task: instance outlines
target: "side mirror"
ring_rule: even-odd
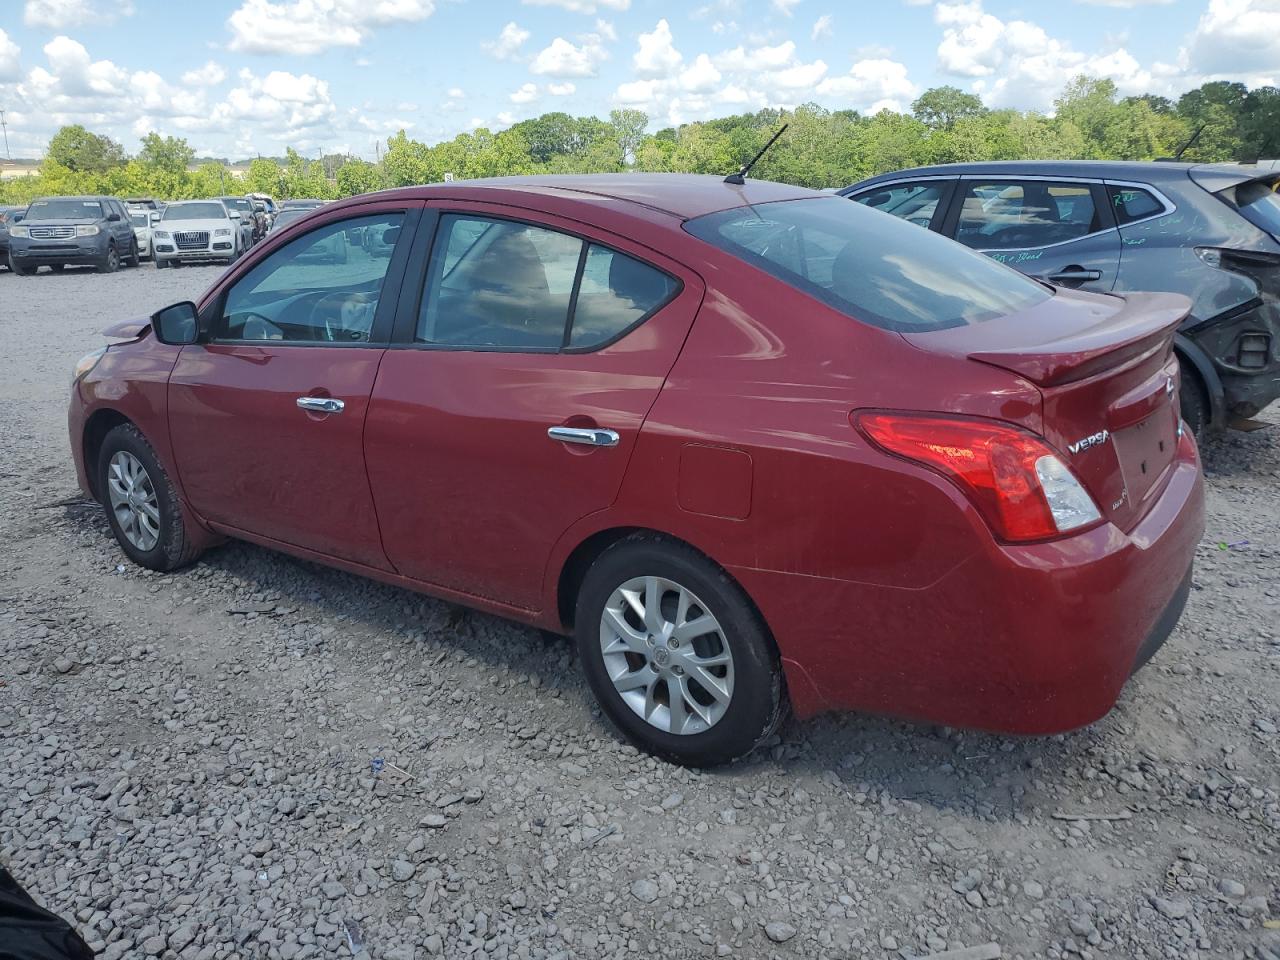
[[[157,338],[162,343],[172,345],[183,345],[195,343],[197,339],[199,330],[198,315],[196,305],[189,301],[183,301],[162,309],[151,315],[151,324]]]
[[[118,213],[112,212],[108,214],[107,219],[110,222],[118,222],[121,220],[121,216]]]

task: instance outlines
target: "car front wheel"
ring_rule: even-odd
[[[201,551],[193,545],[176,491],[148,441],[134,425],[126,423],[113,428],[105,437],[98,458],[98,489],[112,532],[123,550],[135,563],[155,570],[168,571],[192,563]]]
[[[15,275],[22,276],[29,276],[34,274],[37,268],[33,265],[24,264],[10,253],[9,258],[9,268]]]
[[[654,535],[634,535],[608,548],[589,569],[579,595],[575,620],[577,644],[587,679],[605,714],[639,747],[674,762],[699,767],[726,763],[748,753],[778,730],[784,707],[779,658],[763,623],[744,592],[721,570],[691,547]]]
[[[117,271],[120,265],[120,255],[114,243],[108,246],[107,251],[103,259],[98,265],[97,270],[100,273],[113,273]]]

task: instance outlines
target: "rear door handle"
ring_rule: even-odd
[[[326,397],[303,396],[297,398],[296,405],[300,408],[312,412],[331,414],[341,413],[345,408],[345,402],[339,399]]]
[[[1101,270],[1094,270],[1077,267],[1069,267],[1057,273],[1048,276],[1049,280],[1055,282],[1084,282],[1101,280],[1102,274]]]
[[[588,429],[557,426],[547,429],[548,436],[552,439],[561,442],[604,447],[612,447],[618,445],[621,436],[614,430],[594,428]]]

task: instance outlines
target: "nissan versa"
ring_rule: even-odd
[[[999,731],[1039,734],[1076,728],[1107,714],[1129,677],[1166,639],[1184,607],[1204,515],[1197,445],[1178,417],[1178,368],[1171,344],[1190,302],[1176,294],[1099,295],[1053,288],[909,223],[831,195],[775,184],[676,174],[486,180],[398,190],[332,204],[279,231],[225,273],[203,297],[108,331],[121,341],[80,361],[68,421],[81,486],[102,502],[121,549],[140,565],[176,569],[225,536],[239,538],[576,637],[585,674],[605,713],[637,744],[664,757],[701,766],[740,757],[774,731],[787,704],[801,717],[829,709],[865,710]],[[312,253],[337,239],[350,255],[338,268]]]
[[[1183,373],[1181,397],[1183,419],[1195,431],[1220,427],[1257,428],[1256,414],[1280,396],[1280,182],[1278,170],[1226,164],[1042,161],[1017,161],[944,165],[885,174],[840,191],[851,198],[947,235],[1023,272],[1065,286],[1099,292],[1149,290],[1183,293],[1192,299],[1192,308],[1174,338]]]

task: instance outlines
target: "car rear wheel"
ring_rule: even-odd
[[[750,752],[775,732],[782,719],[784,705],[779,658],[765,627],[746,595],[725,573],[692,548],[655,535],[637,535],[618,542],[600,556],[586,574],[577,602],[576,640],[587,679],[604,712],[634,744],[672,762],[695,766],[710,766],[729,762]]]
[[[1180,413],[1182,419],[1197,438],[1203,438],[1205,430],[1211,421],[1211,410],[1207,390],[1200,377],[1188,369],[1185,363],[1182,367],[1182,379],[1180,393]]]
[[[56,263],[49,265],[51,271],[55,273],[60,273],[64,271],[66,264]]]
[[[117,271],[120,265],[120,255],[113,242],[108,247],[106,254],[97,268],[98,273],[113,273]]]
[[[193,545],[176,491],[146,438],[134,425],[125,423],[114,428],[105,436],[98,458],[98,488],[113,534],[123,550],[136,564],[156,570],[167,571],[192,563],[201,551]]]
[[[136,239],[131,245],[129,256],[127,260],[127,265],[134,268],[139,267],[141,262],[141,258]]]

